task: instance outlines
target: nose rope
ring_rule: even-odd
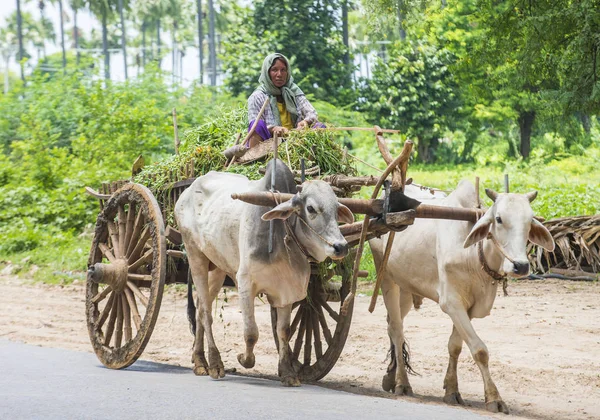
[[[509,260],[510,262],[514,264],[515,263],[513,259],[509,256],[508,255],[502,246],[493,235],[490,231],[487,236],[487,238],[491,240],[494,245],[495,245],[505,258]]]
[[[290,258],[290,251],[289,244],[290,237],[296,245],[300,250],[302,254],[306,257],[309,262],[317,262],[308,251],[301,243],[293,231],[293,229],[289,222],[289,219],[283,220],[286,233],[286,235],[284,238],[284,244],[288,253],[288,258]],[[276,204],[279,205],[281,201],[280,191],[272,191],[271,193]],[[301,218],[298,214],[296,218]]]

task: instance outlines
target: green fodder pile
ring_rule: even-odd
[[[272,153],[257,161],[243,165],[233,165],[226,169],[226,159],[221,152],[233,145],[241,132],[241,142],[247,133],[247,111],[244,106],[231,109],[225,109],[214,119],[185,132],[179,150],[179,154],[173,155],[146,167],[134,177],[133,181],[147,186],[155,196],[163,210],[163,214],[168,224],[174,224],[173,215],[173,207],[177,197],[172,196],[171,186],[174,182],[193,177],[197,177],[212,171],[225,171],[244,175],[251,179],[258,179],[263,176],[258,170],[265,167],[267,161],[272,158]],[[303,157],[307,169],[318,166],[319,170],[315,175],[343,174],[350,175],[356,172],[345,155],[333,132],[322,130],[305,130],[303,131],[291,131],[286,141],[279,146],[279,158],[291,167],[290,169],[299,171]]]

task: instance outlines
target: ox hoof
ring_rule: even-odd
[[[409,385],[397,385],[395,389],[394,394],[400,396],[407,396],[411,397],[414,395],[412,389],[413,388]]]
[[[219,379],[224,377],[225,375],[225,370],[223,366],[217,366],[219,367],[208,368],[208,373],[212,379]]]
[[[252,353],[251,356],[247,358],[245,357],[244,353],[240,353],[237,357],[239,363],[244,367],[250,369],[248,368],[253,368],[255,365],[255,357]]]
[[[393,393],[395,390],[395,385],[396,385],[394,376],[389,374],[385,374],[382,380],[382,387],[384,391]]]
[[[194,366],[193,371],[196,376],[206,376],[208,375],[208,371],[206,367],[204,366]]]
[[[288,376],[281,379],[282,385],[288,387],[297,387],[301,386],[301,383],[298,377],[292,376]]]
[[[497,401],[486,402],[486,410],[487,410],[494,413],[501,412],[505,414],[509,414],[509,411],[507,405],[501,400]]]
[[[465,405],[464,401],[461,396],[459,392],[453,392],[455,393],[450,393],[445,395],[443,399],[444,402],[450,405]]]

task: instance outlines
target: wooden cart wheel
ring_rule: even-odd
[[[157,318],[161,302],[166,274],[166,241],[161,211],[151,192],[143,185],[128,183],[114,193],[105,205],[98,217],[88,262],[88,273],[86,285],[86,309],[88,332],[96,355],[105,366],[115,369],[127,367],[136,361],[143,351],[150,337]]]
[[[333,270],[334,276],[328,279],[333,272],[311,275],[308,289],[307,298],[293,305],[291,317],[291,324],[290,347],[292,351],[293,364],[297,367],[300,380],[304,382],[317,381],[325,376],[335,365],[344,347],[350,327],[353,309],[353,301],[349,306],[345,316],[341,312],[341,306],[351,289],[353,256],[351,255],[338,264]],[[277,309],[271,308],[272,327],[276,345],[279,348],[276,328],[277,322]]]

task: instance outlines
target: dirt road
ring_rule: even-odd
[[[509,297],[498,296],[491,317],[474,321],[475,328],[490,350],[490,372],[513,417],[553,419],[585,419],[600,418],[600,284],[559,281],[522,281],[509,284]],[[0,336],[25,343],[91,352],[84,312],[84,288],[81,283],[62,287],[30,283],[13,277],[0,276]],[[359,296],[356,303],[350,335],[340,359],[329,375],[319,383],[324,386],[355,393],[394,398],[381,390],[380,383],[385,370],[388,343],[384,309],[381,297],[374,314],[368,314],[369,297]],[[420,311],[409,313],[406,322],[406,334],[412,353],[412,365],[420,375],[410,377],[415,396],[407,400],[432,404],[442,404],[442,385],[447,363],[447,342],[451,329],[451,322],[432,301],[425,301]],[[268,303],[257,300],[256,307],[260,336],[256,349],[256,367],[250,371],[239,366],[235,356],[243,350],[242,325],[235,292],[227,291],[228,303],[220,297],[215,315],[215,334],[226,368],[235,367],[240,374],[274,378],[277,370],[277,356],[272,337]],[[156,328],[142,358],[149,360],[190,367],[192,339],[185,314],[186,299],[183,286],[167,288]],[[460,357],[459,384],[463,398],[472,411],[484,413],[483,388],[479,371],[465,346]],[[503,415],[494,415],[498,418],[508,418]]]

